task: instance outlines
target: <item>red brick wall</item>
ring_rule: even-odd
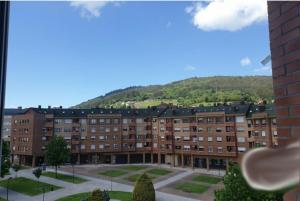
[[[300,1],[282,1],[270,2],[269,0],[268,5],[269,23],[270,39],[270,43],[272,62],[273,79],[278,127],[279,143],[280,145],[284,145],[287,139],[293,136],[300,136]]]

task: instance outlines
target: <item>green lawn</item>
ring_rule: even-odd
[[[110,191],[109,194],[111,199],[115,199],[123,201],[132,201],[132,193],[128,192],[114,191]],[[81,193],[68,196],[55,200],[57,201],[80,201],[87,198],[90,193],[86,192],[85,193]]]
[[[172,172],[172,171],[160,168],[153,168],[155,169],[151,169],[147,171],[146,172],[146,173],[151,174],[157,175],[161,176],[166,175]]]
[[[131,175],[125,179],[131,182],[136,182],[137,180],[142,174],[133,174],[135,175]],[[151,180],[155,179],[155,176],[153,175],[149,175],[149,176]]]
[[[182,184],[178,184],[176,187],[176,189],[181,190],[185,192],[191,193],[195,193],[200,194],[208,190],[208,188],[210,187],[199,184],[189,183],[184,183]]]
[[[42,193],[43,191],[42,187],[44,186],[45,188],[45,192],[51,191],[52,190],[56,190],[62,187],[55,186],[47,183],[39,182],[37,182],[37,181],[22,177],[17,177],[19,178],[14,178],[9,181],[9,183],[8,188],[14,191],[28,195],[32,196],[37,195]],[[7,181],[8,180],[3,180],[1,181],[0,182],[0,186],[5,187],[6,189]]]
[[[57,178],[56,178],[55,173],[56,172],[43,172],[43,174],[41,175],[48,177],[54,178],[57,179],[72,183],[73,183],[73,176],[71,175],[67,175],[58,173],[57,176]],[[74,183],[78,184],[81,183],[85,182],[88,180],[78,177],[75,176],[74,179]]]
[[[198,176],[194,178],[193,177],[193,181],[202,182],[210,184],[216,184],[220,182],[221,180],[222,182],[222,178],[215,177],[211,176],[207,176],[201,175],[199,176]]]
[[[124,166],[120,167],[121,169],[131,171],[137,171],[146,169],[148,167],[135,165],[131,165],[129,166]]]
[[[0,201],[6,201],[6,199],[0,197]]]
[[[110,177],[117,177],[127,174],[127,172],[119,170],[108,170],[104,172],[101,172],[98,174]]]

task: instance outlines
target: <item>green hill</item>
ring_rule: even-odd
[[[100,96],[77,105],[73,107],[76,108],[110,107],[112,106],[117,108],[131,106],[131,107],[142,108],[149,106],[158,105],[162,102],[167,103],[171,103],[182,106],[198,106],[199,104],[208,105],[218,102],[230,102],[243,100],[256,102],[262,99],[269,101],[273,100],[272,76],[216,76],[214,77],[196,77],[174,82],[168,84],[162,85],[138,86],[130,87],[109,92],[103,96]]]

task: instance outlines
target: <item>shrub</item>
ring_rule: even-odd
[[[101,190],[100,189],[96,189],[94,190],[93,190],[91,194],[88,198],[87,201],[104,201],[103,195]]]
[[[147,175],[146,173],[143,173],[137,181],[134,188],[133,195],[133,201],[155,201],[155,192],[153,184],[151,180]]]

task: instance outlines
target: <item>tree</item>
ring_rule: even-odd
[[[1,177],[3,177],[9,173],[10,163],[10,159],[9,157],[10,155],[9,142],[5,141],[2,141],[2,158],[1,163],[2,161],[1,166]]]
[[[150,178],[148,177],[146,173],[143,173],[137,181],[134,188],[133,195],[133,201],[155,201],[155,192],[153,184]]]
[[[69,149],[67,148],[67,144],[63,137],[61,136],[55,136],[48,144],[46,147],[46,154],[45,152],[46,159],[49,165],[55,166],[56,179],[57,177],[57,168],[59,165],[63,165],[68,159],[69,155]]]
[[[102,192],[100,189],[96,189],[94,190],[93,190],[91,195],[88,197],[87,201],[104,201],[103,193]]]
[[[21,169],[21,165],[17,164],[13,164],[12,166],[13,170],[16,172],[16,176],[17,178],[17,174],[20,169]]]
[[[33,173],[38,180],[39,180],[40,177],[42,173],[42,169],[41,168],[37,168],[33,170]]]
[[[250,187],[244,178],[241,172],[239,165],[235,164],[230,164],[229,169],[224,177],[224,188],[219,190],[215,191],[215,201],[270,201],[283,201],[283,192],[279,191],[273,192],[257,190]]]

